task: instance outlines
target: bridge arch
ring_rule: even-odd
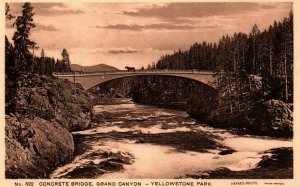
[[[120,82],[124,79],[128,78],[132,78],[137,77],[135,78],[144,77],[154,77],[161,78],[168,77],[173,78],[171,77],[177,78],[183,80],[187,80],[191,82],[194,82],[200,85],[206,86],[209,89],[216,91],[216,89],[212,86],[209,84],[204,83],[198,80],[193,79],[188,77],[183,76],[169,75],[152,75],[148,74],[150,75],[134,75],[124,76],[100,82],[99,84],[93,86],[86,90],[92,90],[97,87],[98,87],[107,83],[109,84],[111,81],[115,81],[120,80]]]
[[[191,71],[185,70],[186,71],[164,70],[158,70],[160,71],[154,70],[156,71],[136,71],[134,72],[122,71],[104,72],[86,73],[73,72],[69,73],[54,73],[53,75],[59,78],[66,79],[75,83],[78,83],[82,85],[84,89],[88,90],[91,88],[108,81],[121,78],[137,76],[145,76],[149,75],[154,76],[164,76],[179,77],[189,79],[191,80],[200,82],[214,88],[213,81],[214,80],[212,72],[204,71],[197,71],[189,70]]]

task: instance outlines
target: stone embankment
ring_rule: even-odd
[[[68,81],[46,76],[35,75],[31,74],[22,74],[15,81],[6,80],[5,100],[6,114],[5,137],[6,153],[5,162],[6,170],[5,172],[6,178],[45,178],[49,177],[49,173],[58,166],[68,161],[73,158],[74,146],[73,137],[69,132],[88,128],[91,116],[92,102],[93,96],[88,92],[82,89],[80,85],[76,85]]]

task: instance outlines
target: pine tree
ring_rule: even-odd
[[[252,73],[255,74],[257,73],[257,68],[258,70],[257,63],[258,60],[257,57],[258,46],[257,45],[259,37],[260,32],[256,24],[255,24],[252,29],[252,30],[250,34],[250,38],[252,39]]]
[[[60,60],[57,59],[55,65],[55,71],[58,72],[62,72],[61,64]]]
[[[45,53],[43,48],[41,51],[41,58],[45,58]]]
[[[31,63],[32,63],[31,59],[33,55],[30,54],[29,49],[36,49],[37,47],[36,43],[29,38],[30,34],[30,30],[36,26],[33,22],[33,17],[35,13],[33,13],[33,7],[30,2],[26,2],[23,6],[22,15],[17,17],[16,24],[15,22],[17,31],[14,34],[13,38],[15,49],[17,61],[17,65],[19,70],[27,70],[31,67]]]
[[[62,57],[62,61],[63,71],[69,72],[70,70],[71,72],[71,68],[70,64],[71,64],[70,62],[69,55],[66,49],[63,49],[62,54],[61,52]]]
[[[42,49],[41,52],[40,61],[39,65],[40,71],[39,69],[39,74],[45,74],[46,68],[46,62],[44,49]]]
[[[51,69],[50,71],[52,75],[53,72],[55,72],[55,59],[53,58],[51,58],[51,67],[50,65]]]

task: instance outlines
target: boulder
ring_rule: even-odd
[[[257,102],[254,106],[250,108],[248,112],[242,115],[243,119],[244,120],[240,122],[246,122],[247,128],[258,132],[265,135],[289,137],[293,136],[293,114],[290,106],[282,101],[273,99],[263,102]]]
[[[5,138],[6,150],[5,164],[6,168],[5,173],[7,178],[46,178],[49,174],[49,172],[57,166],[73,157],[74,145],[72,136],[68,131],[56,122],[50,122],[38,117],[33,119],[24,118],[23,120],[19,120],[15,117],[7,117],[5,130],[6,134]]]
[[[293,118],[292,105],[279,100],[272,99],[267,101],[258,101],[251,105],[245,108],[238,111],[231,113],[226,112],[220,108],[211,112],[208,116],[208,120],[207,120],[210,125],[215,126],[222,128],[234,128],[246,130],[248,134],[249,133],[257,135],[264,135],[276,137],[293,137]]]

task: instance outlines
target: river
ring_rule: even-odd
[[[185,112],[168,109],[164,109],[152,106],[147,106],[133,103],[130,99],[105,99],[94,107],[94,123],[90,129],[82,131],[73,132],[75,144],[75,156],[72,161],[58,168],[51,174],[50,178],[88,178],[119,179],[123,178],[130,179],[134,178],[139,179],[166,179],[187,178],[192,174],[225,167],[233,171],[237,171],[248,170],[256,167],[261,160],[263,156],[270,156],[271,153],[265,153],[268,149],[283,147],[292,147],[294,143],[290,140],[274,139],[266,137],[259,137],[247,135],[239,135],[231,131],[209,127],[189,117]]]

